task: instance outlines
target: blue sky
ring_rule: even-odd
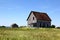
[[[59,19],[60,15],[60,0],[0,0],[0,25],[10,26],[11,24],[16,23],[20,26],[23,25],[27,25],[27,21],[26,20],[30,12],[30,11],[34,11],[45,12],[49,15],[52,20],[52,24],[57,25],[55,26],[60,26],[60,17]]]

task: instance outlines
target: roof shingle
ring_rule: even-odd
[[[49,21],[51,21],[50,17],[46,14],[48,13],[39,12],[33,11],[32,10],[29,16],[30,16],[32,12],[35,16],[37,20]],[[29,17],[28,16],[28,18],[29,18]],[[27,18],[27,20],[28,20],[28,19]]]

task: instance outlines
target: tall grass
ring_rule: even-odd
[[[50,28],[0,28],[0,40],[60,40],[60,29]]]

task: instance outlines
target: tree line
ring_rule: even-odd
[[[11,25],[12,28],[19,28],[18,24],[15,23]],[[55,25],[52,25],[49,28],[55,28],[56,26]],[[6,26],[0,26],[0,28],[6,28]],[[21,29],[22,27],[26,27],[26,26],[20,26]],[[59,26],[58,28],[60,28]],[[48,27],[47,27],[48,28]]]
[[[13,28],[18,28],[19,26],[15,23],[10,26]],[[0,28],[7,28],[7,26],[0,26]]]

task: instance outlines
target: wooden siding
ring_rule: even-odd
[[[28,20],[28,25],[29,27],[32,23],[36,23],[37,22],[36,18],[32,12]],[[34,16],[34,21],[33,19]],[[32,24],[32,26],[33,26],[33,25]]]

